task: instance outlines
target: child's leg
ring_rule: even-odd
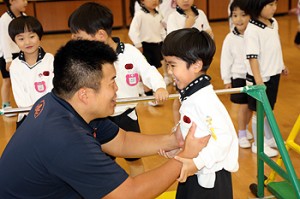
[[[2,105],[3,109],[5,107],[9,107],[10,105],[10,97],[11,83],[10,78],[3,78],[2,81],[1,91],[2,101]]]
[[[242,148],[250,148],[251,146],[251,145],[247,138],[247,133],[246,128],[248,121],[249,123],[248,116],[248,104],[241,104],[239,108],[238,115],[238,128],[239,146]]]
[[[252,122],[252,130],[254,138],[254,142],[252,144],[252,151],[253,153],[257,153],[257,119],[256,112],[253,113]],[[264,144],[264,153],[269,157],[274,157],[278,155],[278,151],[273,149],[266,144]]]

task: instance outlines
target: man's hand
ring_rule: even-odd
[[[197,156],[202,149],[206,146],[211,136],[212,135],[208,135],[204,137],[198,138],[197,138],[194,136],[196,128],[196,125],[193,121],[191,128],[190,128],[185,140],[185,145],[184,145],[182,153],[181,153],[177,156],[180,156],[186,158],[191,158],[191,159]]]
[[[182,163],[182,168],[180,173],[180,177],[177,180],[182,183],[186,181],[187,177],[194,175],[198,170],[196,166],[193,161],[193,159],[190,159],[182,158],[178,156],[177,156],[174,158]]]

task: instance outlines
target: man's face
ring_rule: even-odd
[[[101,79],[100,86],[99,90],[97,91],[90,89],[89,93],[90,99],[90,109],[89,111],[93,118],[101,118],[106,117],[113,114],[114,113],[114,109],[116,105],[116,100],[117,96],[116,93],[118,89],[118,88],[115,81],[116,76],[116,72],[114,66],[108,63],[103,65],[102,72],[103,70],[103,75]]]

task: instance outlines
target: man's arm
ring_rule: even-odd
[[[114,139],[109,142],[102,145],[102,150],[107,153],[116,157],[128,157],[126,158],[142,157],[157,154],[160,149],[165,149],[163,150],[168,151],[179,147],[178,143],[174,134],[170,133],[171,134],[153,135],[147,135],[138,133],[130,132],[123,131],[120,127],[118,134]]]
[[[135,177],[129,177],[119,186],[103,198],[108,199],[115,199],[124,198],[122,199],[131,198],[154,198],[166,190],[179,176],[181,169],[182,163],[174,159],[171,159],[161,166],[157,168],[147,172],[139,175]],[[188,135],[186,139],[184,149],[177,155],[185,158],[191,158],[196,157],[199,152],[207,145],[210,136],[202,138],[194,138],[195,128],[195,124],[193,124],[189,131]]]

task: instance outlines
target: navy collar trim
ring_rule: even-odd
[[[25,59],[25,56],[23,51],[20,52],[18,58],[29,67],[32,68],[33,68],[41,62],[41,61],[44,57],[46,53],[43,49],[42,47],[39,47],[38,51],[38,55],[36,63],[32,66],[29,66]]]
[[[183,15],[187,15],[186,14],[183,9],[178,6],[176,6],[176,10],[179,14]],[[197,17],[199,14],[197,7],[194,5],[192,6],[191,7],[191,8],[193,12]]]
[[[147,13],[147,14],[151,12],[146,8],[143,6],[141,6],[141,10],[146,13]],[[158,14],[158,12],[155,8],[154,12],[155,10],[155,14]]]
[[[250,19],[249,23],[250,23],[263,29],[264,29],[268,26],[267,25],[260,21],[255,19]],[[274,21],[273,19],[269,19],[269,20],[271,23],[272,25]]]
[[[112,38],[115,43],[117,43],[116,54],[118,55],[122,53],[124,53],[125,47],[124,43],[120,41],[121,40],[117,37],[114,37]]]
[[[241,34],[235,26],[234,29],[232,31],[233,34],[239,36],[241,36]]]
[[[9,9],[8,8],[7,13],[12,19],[15,19],[16,17],[13,12]],[[21,16],[24,16],[24,13],[22,12],[20,12]]]
[[[211,84],[210,82],[211,78],[210,76],[206,75],[201,75],[193,81],[185,88],[179,91],[180,96],[180,100],[183,101],[187,99],[187,97],[191,96],[193,94],[203,88]]]

